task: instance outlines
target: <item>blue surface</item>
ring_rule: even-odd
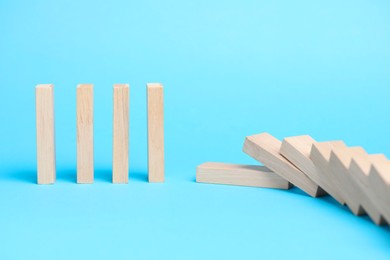
[[[196,165],[208,161],[239,163],[256,163],[241,152],[244,136],[266,131],[278,137],[309,134],[319,141],[341,139],[349,145],[362,145],[369,153],[384,153],[390,157],[389,127],[390,123],[390,2],[386,0],[344,1],[180,1],[22,1],[0,0],[0,259],[257,259],[264,258],[319,259],[390,259],[390,229],[375,226],[366,218],[357,218],[329,198],[313,199],[294,189],[289,191],[200,184],[194,182]],[[35,102],[33,89],[37,83],[55,83],[57,162],[58,183],[51,186],[36,186]],[[76,185],[75,104],[75,88],[78,83],[95,83],[95,151],[96,183],[92,185]],[[166,147],[166,184],[150,184],[146,182],[146,82],[161,82],[165,85]],[[112,153],[112,83],[131,83],[131,170],[129,185],[114,185],[110,183]]]

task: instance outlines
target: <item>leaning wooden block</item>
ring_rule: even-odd
[[[94,150],[93,146],[94,142],[93,133],[93,84],[81,84],[77,86],[77,183],[93,183],[94,177]]]
[[[259,187],[267,188],[288,189],[293,186],[290,183],[264,166],[259,166],[245,165],[210,162],[198,165],[196,175],[196,181],[204,183],[220,184],[244,186]]]
[[[312,144],[312,146],[309,157],[317,168],[319,176],[326,191],[338,202],[344,206],[345,201],[337,187],[335,181],[332,177],[329,172],[329,161],[332,149],[346,147],[344,143],[340,141],[339,142],[316,142]]]
[[[310,158],[310,155],[313,144],[317,143],[313,138],[307,135],[300,136],[288,137],[283,140],[280,153],[315,182],[325,191],[332,196],[338,197],[334,189],[329,175],[322,173],[320,169],[316,166]],[[336,147],[345,147],[345,144],[341,141],[333,141],[329,143]],[[324,158],[329,161],[330,153]]]
[[[164,127],[163,92],[163,86],[158,83],[148,83],[147,86],[147,101],[148,123],[148,176],[149,182],[164,182]]]
[[[128,183],[129,161],[129,84],[115,84],[113,88],[113,146],[113,170],[112,183]]]
[[[387,158],[382,153],[377,155],[367,155],[369,156],[360,155],[353,157],[350,165],[349,170],[350,181],[359,187],[360,194],[359,198],[362,206],[374,223],[378,225],[383,225],[387,224],[380,211],[380,206],[377,201],[373,192],[369,187],[368,180],[370,172],[370,169],[373,163],[377,163],[386,162]]]
[[[375,196],[375,199],[380,208],[379,209],[389,224],[390,220],[390,161],[385,162],[377,163],[373,163],[373,164],[370,170],[369,179],[368,177],[369,183],[369,188]]]
[[[36,126],[37,148],[37,184],[51,184],[55,182],[56,174],[55,151],[55,143],[54,120],[54,86],[51,84],[41,84],[36,87]]]
[[[334,148],[331,152],[329,163],[329,173],[334,180],[334,182],[337,188],[341,193],[342,197],[344,198],[347,205],[355,215],[362,215],[366,213],[361,204],[360,197],[359,195],[361,192],[360,188],[351,181],[349,174],[349,169],[353,156],[368,156],[362,147],[347,147],[345,148]]]
[[[290,182],[294,185],[298,187],[311,196],[316,197],[322,194],[322,190],[318,186],[318,185],[281,155],[279,154],[282,142],[271,135],[267,133],[258,134],[246,137],[243,148],[244,152],[256,160],[262,163],[267,167],[283,178]]]

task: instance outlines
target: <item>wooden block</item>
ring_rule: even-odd
[[[204,183],[220,184],[244,186],[259,187],[267,188],[288,189],[293,186],[290,183],[264,166],[260,166],[244,165],[210,162],[198,165],[196,175],[196,181]]]
[[[298,187],[311,196],[316,197],[322,193],[322,190],[307,176],[282,156],[280,154],[280,150],[282,142],[277,139],[271,135],[267,133],[258,134],[246,137],[243,148],[243,151],[256,160],[262,163],[267,167],[283,178],[290,182],[294,185]]]
[[[312,146],[309,157],[312,161],[316,167],[318,171],[323,184],[327,192],[338,202],[343,205],[346,203],[340,192],[335,184],[335,180],[332,177],[329,172],[329,161],[332,149],[337,148],[341,148],[346,147],[344,143],[340,141],[336,142],[316,142],[312,144]]]
[[[54,184],[56,177],[55,147],[54,113],[54,86],[51,84],[41,84],[36,86],[36,125],[37,147],[37,184]]]
[[[313,162],[310,158],[310,155],[313,144],[317,143],[313,138],[307,135],[300,136],[288,137],[283,140],[280,153],[287,159],[316,183],[327,193],[334,197],[338,198],[337,191],[333,188],[333,184],[328,173],[323,173]],[[345,147],[345,144],[341,141],[330,141],[329,144],[336,147]],[[325,156],[325,160],[328,161],[330,156],[330,150]]]
[[[361,204],[360,198],[359,194],[361,193],[358,186],[350,180],[349,175],[349,169],[353,156],[367,156],[367,154],[362,147],[347,147],[345,148],[336,148],[332,149],[331,154],[329,161],[329,173],[331,177],[335,180],[334,183],[337,188],[340,192],[350,210],[356,215],[363,215],[366,213]]]
[[[363,208],[367,213],[374,223],[378,225],[386,225],[387,223],[383,217],[380,211],[380,205],[378,204],[374,194],[370,188],[369,189],[368,180],[369,176],[371,167],[373,163],[377,163],[386,162],[387,158],[382,154],[375,155],[370,155],[366,156],[362,155],[354,156],[352,159],[351,164],[349,170],[350,181],[359,187],[358,191],[361,191],[359,199]]]
[[[94,179],[94,149],[93,126],[93,84],[81,84],[77,86],[77,183],[93,183]]]
[[[115,84],[113,88],[113,174],[112,179],[113,183],[128,183],[129,161],[129,84]]]
[[[164,123],[163,100],[163,88],[162,84],[156,83],[149,83],[147,85],[148,129],[148,176],[149,182],[164,182]]]
[[[374,199],[375,199],[380,211],[389,224],[390,222],[390,160],[385,162],[376,162],[371,166],[370,173],[368,178],[369,182],[369,188],[374,195]]]

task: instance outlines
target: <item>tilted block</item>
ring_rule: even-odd
[[[287,181],[267,168],[263,166],[232,164],[212,162],[208,162],[197,166],[196,179],[197,182],[217,184],[235,185],[242,186],[260,187],[267,188],[288,189],[293,186]]]
[[[308,194],[313,197],[317,197],[323,193],[321,188],[306,175],[280,154],[280,150],[282,142],[271,135],[267,133],[257,134],[258,135],[247,136],[244,143],[243,150],[244,152],[256,160],[262,163],[267,167],[283,178],[299,188]]]
[[[370,170],[369,179],[368,177],[369,183],[369,188],[375,196],[376,201],[380,211],[382,214],[389,224],[390,218],[390,161],[385,162],[375,163],[374,162]]]

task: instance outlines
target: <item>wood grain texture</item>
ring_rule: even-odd
[[[129,84],[115,84],[113,88],[113,170],[112,183],[128,183],[129,167]]]
[[[77,183],[84,184],[93,183],[94,179],[94,141],[93,124],[94,120],[93,113],[93,84],[81,84],[77,86]]]
[[[232,164],[212,162],[208,162],[197,166],[196,177],[196,181],[203,183],[220,184],[231,185],[246,186],[267,188],[288,189],[292,187],[290,183],[264,166],[243,165],[237,164]]]
[[[148,131],[148,176],[149,182],[164,182],[164,119],[163,96],[163,86],[158,83],[148,83],[147,86],[147,97]]]
[[[41,84],[36,86],[36,127],[37,149],[37,184],[54,184],[56,177],[55,147],[55,138],[54,115],[54,86],[51,84]]]
[[[329,182],[327,186],[327,192],[338,202],[342,205],[344,205],[345,201],[337,187],[335,181],[332,177],[329,172],[329,162],[332,149],[337,148],[342,148],[347,146],[342,142],[317,142],[312,144],[312,147],[310,153],[310,158],[318,170],[320,175],[327,176],[322,178],[325,179]]]
[[[374,162],[370,170],[369,179],[368,177],[369,183],[369,188],[372,192],[374,194],[374,198],[379,206],[379,209],[389,224],[390,222],[390,161],[383,162]]]
[[[359,199],[364,209],[375,224],[380,225],[387,225],[387,222],[380,211],[380,205],[378,204],[374,194],[369,187],[368,180],[370,172],[370,169],[373,163],[377,163],[386,162],[387,158],[382,154],[378,154],[374,155],[370,155],[366,156],[362,155],[358,155],[353,157],[350,165],[349,170],[350,181],[354,183],[358,187],[359,187],[358,191],[360,191],[359,195]]]
[[[329,173],[331,177],[335,180],[334,183],[344,199],[348,207],[354,215],[362,215],[366,214],[366,213],[361,204],[359,193],[359,187],[355,185],[355,183],[351,181],[349,174],[349,168],[353,157],[361,155],[363,156],[367,156],[367,154],[363,148],[359,147],[348,147],[344,148],[336,148],[332,149],[331,154],[329,161]]]
[[[308,194],[313,197],[319,196],[322,192],[318,185],[281,155],[280,154],[280,150],[282,142],[277,139],[271,135],[267,133],[258,134],[246,137],[243,148],[243,151],[256,160],[262,163],[267,167],[283,178],[290,182],[294,185],[298,187]]]

